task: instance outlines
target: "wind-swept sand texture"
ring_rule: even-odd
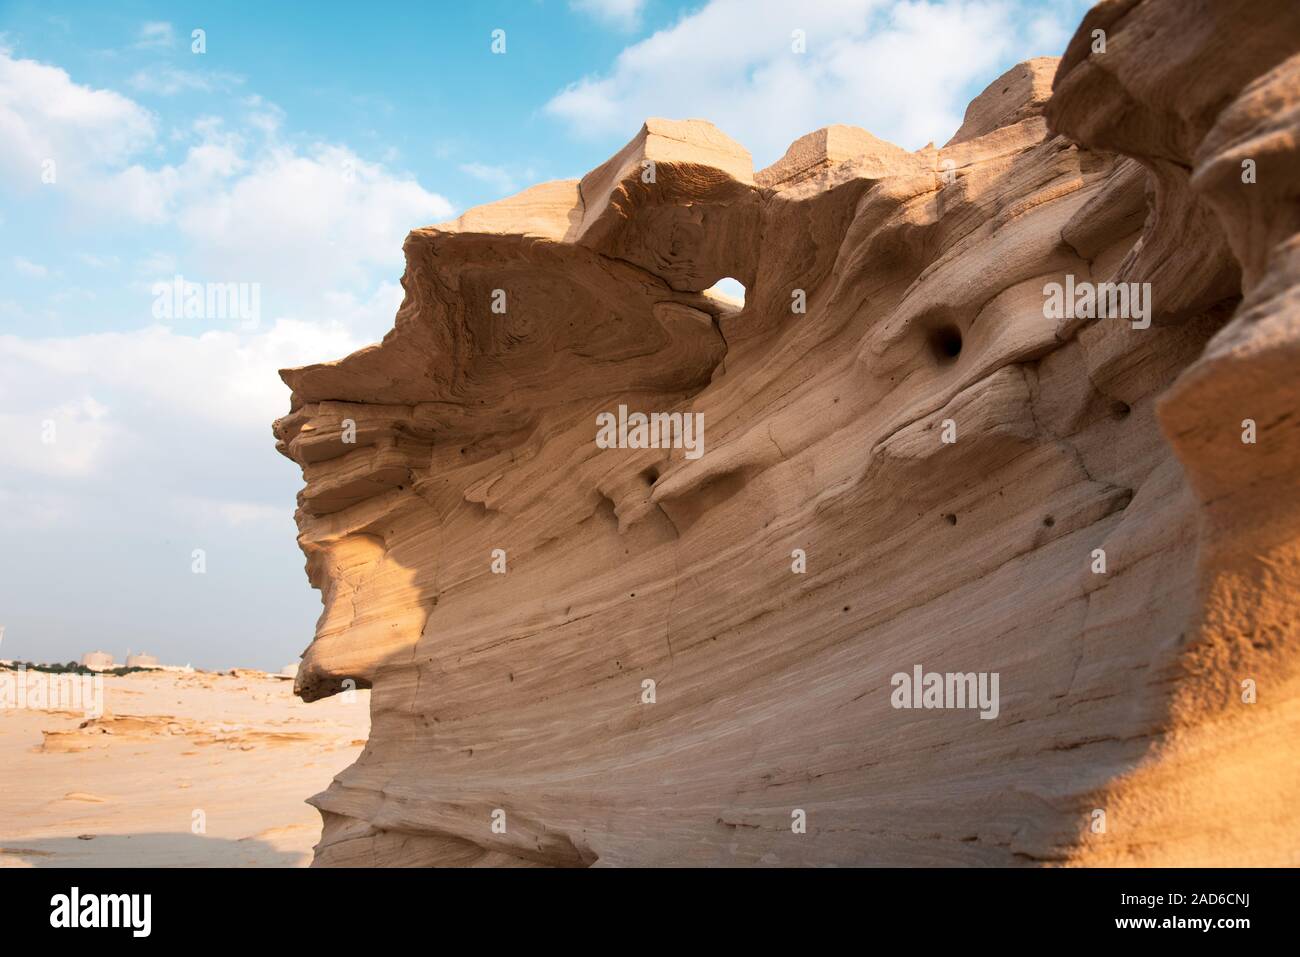
[[[291,694],[291,682],[257,672],[238,671],[233,675],[155,671],[103,678],[104,714],[96,719],[78,711],[23,708],[0,708],[0,866],[295,866],[307,864],[320,833],[319,816],[303,800],[359,754],[368,731],[368,691],[335,698],[323,709],[305,705]]]
[[[746,151],[705,121],[650,120],[627,148],[579,181],[548,183],[406,238],[405,299],[385,340],[338,362],[285,371],[293,407],[275,426],[279,449],[303,467],[299,538],[325,607],[296,686],[305,701],[334,695],[348,678],[373,687],[373,730],[367,750],[314,800],[325,818],[317,864],[1300,864],[1300,698],[1297,672],[1300,554],[1300,6],[1290,0],[1111,0],[1090,11],[1063,57],[1019,64],[978,96],[951,142],[910,153],[847,126],[804,136],[780,162],[755,174]],[[597,448],[596,416],[618,409],[703,413],[706,451]],[[924,670],[999,675],[998,713],[894,708],[892,676]],[[1152,320],[1045,318],[1047,283],[1149,282]],[[748,287],[743,310],[703,292],[723,276]]]

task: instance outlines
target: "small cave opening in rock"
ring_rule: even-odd
[[[956,325],[946,324],[932,329],[928,336],[929,347],[935,358],[942,364],[950,363],[956,360],[962,351],[963,339],[961,331]]]
[[[744,308],[746,296],[746,287],[737,279],[730,277],[726,277],[719,280],[706,290],[706,294],[724,301],[738,310]]]

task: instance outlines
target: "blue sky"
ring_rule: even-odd
[[[1087,5],[1083,0],[709,0],[538,0],[356,4],[0,2],[0,620],[3,657],[64,661],[92,649],[150,651],[169,663],[280,668],[308,644],[320,606],[303,573],[292,518],[299,471],[274,452],[269,426],[289,402],[275,369],[342,356],[384,334],[399,303],[404,233],[545,180],[580,176],[626,143],[647,116],[707,118],[753,152],[756,169],[775,161],[793,138],[830,123],[856,124],[911,150],[952,136],[968,100],[1006,68],[1030,56],[1060,53]],[[158,318],[157,282],[187,281],[257,286],[257,320]],[[505,54],[492,53],[493,30],[505,30]],[[205,552],[206,573],[192,573],[194,549]],[[806,53],[791,50],[794,30],[805,32]],[[204,31],[205,52],[192,50],[195,29]]]

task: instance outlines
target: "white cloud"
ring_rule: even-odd
[[[0,170],[13,184],[34,189],[41,185],[46,162],[53,161],[57,184],[76,183],[84,177],[121,164],[154,141],[156,121],[151,113],[117,92],[75,84],[64,70],[30,60],[14,59],[7,50],[0,49],[0,140],[6,144],[0,152]]]
[[[293,509],[288,503],[278,506],[244,502],[217,502],[216,510],[221,519],[229,524],[237,526],[255,523],[280,522],[292,528]]]
[[[251,501],[225,500],[186,496],[179,496],[175,503],[192,517],[210,521],[217,521],[233,527],[256,524],[272,523],[286,525],[292,535],[293,523],[293,511],[292,502],[273,505]]]
[[[63,304],[78,301],[93,301],[98,297],[94,292],[75,285],[63,285],[55,292],[50,295],[50,301],[57,304]]]
[[[204,547],[230,577],[235,555],[250,565],[230,587],[249,589],[272,570],[261,564],[268,549],[286,546],[277,560],[292,566],[294,490],[301,484],[295,467],[275,453],[269,424],[289,410],[289,389],[278,380],[278,368],[341,357],[366,343],[339,324],[281,320],[254,334],[216,330],[190,337],[164,327],[36,340],[0,335],[0,448],[5,449],[0,478],[0,538],[40,532],[54,555],[73,556],[81,549],[119,548],[130,569],[104,571],[111,581],[131,587],[165,573],[157,565],[171,552],[178,568],[188,570],[191,547]]]
[[[170,22],[151,21],[142,24],[135,46],[139,48],[168,48],[174,45],[175,39],[174,28]]]
[[[27,472],[43,477],[65,477],[84,478],[93,476],[105,450],[120,429],[109,415],[109,410],[88,393],[81,393],[78,398],[59,402],[38,402],[26,410],[18,411],[7,401],[0,416],[0,442],[6,450],[7,468],[11,475],[15,472]]]
[[[0,406],[26,423],[33,435],[39,435],[34,423],[52,417],[57,398],[90,390],[110,407],[119,410],[118,419],[124,427],[141,434],[153,433],[159,421],[175,420],[227,430],[256,429],[260,437],[273,419],[287,411],[288,389],[279,381],[278,369],[338,358],[368,343],[337,322],[323,323],[281,318],[259,332],[246,334],[234,329],[211,330],[196,336],[185,335],[161,324],[127,332],[109,332],[59,338],[27,339],[0,335]]]
[[[242,104],[248,111],[246,118],[250,126],[269,136],[277,132],[283,124],[285,117],[284,111],[274,104],[266,101],[259,95],[253,94],[243,100]]]
[[[1044,14],[1035,17],[1029,22],[1028,31],[1029,41],[1035,49],[1041,50],[1046,55],[1057,55],[1063,53],[1079,20],[1079,16]]]
[[[120,262],[120,258],[114,255],[102,256],[86,253],[81,253],[77,255],[81,261],[91,268],[98,269],[117,268]]]
[[[633,30],[639,26],[645,0],[570,0],[570,6],[575,10],[593,17],[607,24],[622,30]]]
[[[243,77],[222,71],[206,72],[179,69],[168,64],[162,64],[139,70],[128,79],[128,84],[138,92],[166,96],[171,96],[190,91],[207,93],[228,90],[243,83]]]
[[[244,126],[231,128],[219,118],[203,116],[176,134],[189,145],[180,160],[160,163],[152,159],[159,143],[154,116],[118,93],[79,86],[62,69],[12,57],[0,49],[0,138],[14,145],[0,153],[0,165],[39,184],[42,158],[59,159],[58,183],[78,200],[79,212],[174,229],[188,249],[170,252],[197,280],[258,282],[283,295],[320,292],[320,276],[328,276],[336,288],[372,287],[376,269],[387,279],[401,272],[401,242],[409,229],[448,219],[455,211],[447,198],[425,189],[413,178],[366,159],[345,146],[322,142],[300,147],[281,139],[282,110],[254,95],[242,100]]]
[[[395,176],[381,165],[366,161],[345,147],[319,143],[303,152],[277,145],[250,162],[243,174],[224,181],[219,189],[189,192],[175,207],[175,222],[198,254],[222,275],[213,278],[276,283],[285,288],[319,287],[321,275],[340,287],[363,282],[377,266],[385,277],[399,274],[402,266],[401,244],[409,229],[447,219],[454,207],[442,196],[426,191],[414,179]]]
[[[153,280],[163,277],[174,276],[178,271],[177,259],[173,252],[155,250],[138,263],[136,268],[138,273],[150,281],[140,284],[140,289],[146,289],[150,287]]]
[[[757,168],[775,161],[796,137],[831,123],[855,124],[911,150],[948,139],[960,124],[973,80],[987,81],[1018,60],[1061,51],[1040,45],[1068,33],[1062,22],[1073,26],[1079,0],[1054,0],[1031,18],[1014,0],[945,0],[936,3],[907,0],[832,0],[811,4],[796,0],[714,0],[671,26],[623,50],[607,74],[584,78],[554,96],[545,108],[580,136],[631,136],[646,117],[707,118],[752,151]],[[795,52],[795,30],[803,31],[807,52]]]
[[[369,296],[359,296],[351,292],[339,290],[326,290],[323,294],[324,314],[332,321],[340,323],[366,342],[377,342],[393,327],[395,315],[405,295],[399,281],[381,281]]]
[[[28,487],[16,490],[7,489],[0,484],[0,525],[8,531],[32,531],[44,533],[54,528],[67,525],[69,517],[75,510],[75,502],[62,492],[56,492],[40,484],[34,483]],[[9,434],[4,418],[0,415],[0,433]]]
[[[220,123],[204,119],[195,123],[191,134],[198,137],[198,141],[188,149],[181,163],[150,167],[137,162],[118,170],[93,183],[87,183],[81,191],[86,202],[105,216],[126,216],[138,222],[161,225],[174,222],[178,208],[185,204],[223,189],[248,167],[246,140],[240,134],[226,131]]]
[[[44,266],[33,262],[23,257],[15,257],[13,261],[14,268],[19,272],[30,277],[41,279],[46,278],[49,274],[48,269]]]
[[[493,187],[497,191],[505,196],[520,191],[520,178],[504,167],[474,162],[461,164],[459,168],[462,172]],[[522,181],[529,182],[534,178],[534,171],[530,168],[521,172]]]

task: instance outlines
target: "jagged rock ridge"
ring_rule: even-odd
[[[805,136],[775,165],[754,174],[748,153],[706,122],[651,120],[625,149],[581,180],[547,183],[406,238],[405,299],[384,342],[334,363],[284,371],[293,409],[274,426],[280,450],[304,468],[298,536],[325,607],[297,680],[307,700],[356,684],[372,687],[372,736],[360,759],[314,800],[325,821],[317,864],[1298,864],[1297,625],[1300,596],[1300,156],[1300,5],[1283,3],[1111,0],[1087,14],[1063,57],[1019,64],[975,100],[950,143],[910,153],[847,126]],[[595,417],[617,409],[703,413],[706,451],[598,448]],[[998,714],[893,707],[893,674],[925,671],[998,673]],[[1044,318],[1045,286],[1068,281],[1149,284],[1150,326],[1120,318]],[[705,291],[724,276],[748,287],[743,309]]]

